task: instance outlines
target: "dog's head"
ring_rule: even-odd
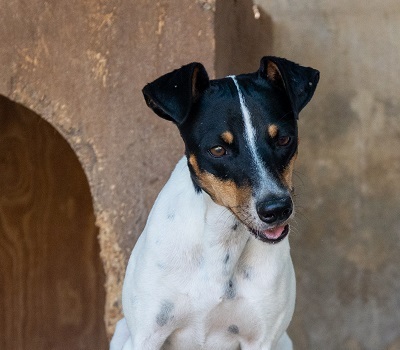
[[[293,213],[292,190],[292,179],[293,165],[297,155],[298,140],[297,127],[298,114],[311,99],[319,79],[319,72],[311,68],[303,67],[285,59],[274,57],[263,57],[258,72],[233,76],[215,80],[209,80],[206,70],[200,63],[191,63],[161,77],[144,87],[143,92],[148,106],[161,117],[174,122],[179,129],[185,144],[189,168],[196,190],[208,193],[215,202],[226,207],[259,239],[272,243],[282,240],[288,233],[287,221]]]

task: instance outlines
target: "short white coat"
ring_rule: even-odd
[[[259,350],[292,349],[292,344],[286,332],[293,313],[295,301],[295,279],[288,238],[276,244],[265,243],[253,237],[228,209],[213,202],[206,192],[196,192],[189,173],[186,156],[179,162],[154,204],[145,227],[133,251],[127,268],[123,290],[123,309],[125,318],[119,322],[111,344],[111,350],[197,350]]]

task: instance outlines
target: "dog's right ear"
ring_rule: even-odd
[[[319,71],[309,67],[304,67],[283,58],[271,56],[266,56],[261,59],[259,75],[285,90],[290,100],[294,114],[297,120],[299,113],[311,99],[314,93],[319,80]]]
[[[179,126],[185,121],[194,103],[198,100],[201,95],[209,86],[209,78],[204,66],[200,63],[194,62],[173,71],[162,76],[151,83],[147,84],[142,91],[147,105],[158,115],[163,118],[174,122]]]

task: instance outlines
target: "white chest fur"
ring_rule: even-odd
[[[130,335],[123,349],[239,349],[270,349],[291,347],[284,333],[293,313],[295,293],[295,279],[289,249],[288,238],[274,245],[256,240],[236,218],[225,208],[214,203],[206,193],[195,193],[185,159],[181,159],[158,198],[149,216],[147,224],[131,256],[126,274],[123,292],[123,308]]]

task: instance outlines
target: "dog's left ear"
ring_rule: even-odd
[[[174,122],[179,126],[185,121],[188,116],[193,104],[198,100],[201,95],[209,86],[209,78],[204,66],[200,63],[194,62],[173,71],[162,76],[151,83],[147,84],[142,91],[147,104],[156,114],[163,118]]]
[[[284,88],[287,93],[291,103],[294,115],[297,119],[300,112],[312,98],[319,80],[319,71],[308,67],[304,67],[285,59],[272,56],[266,56],[261,59],[259,74],[262,77]]]

